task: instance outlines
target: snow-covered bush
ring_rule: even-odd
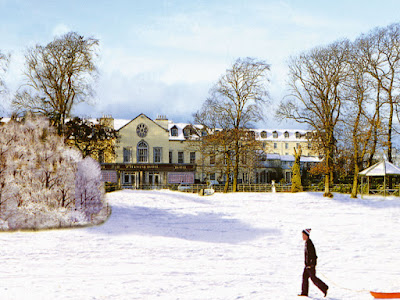
[[[97,223],[104,221],[107,216],[108,207],[104,202],[104,195],[100,175],[100,168],[97,162],[89,158],[83,159],[80,153],[64,145],[63,139],[59,137],[46,119],[40,118],[29,118],[22,123],[12,120],[6,124],[0,126],[0,229],[34,229],[64,227],[91,224],[93,219]],[[103,219],[93,218],[96,214],[101,215]]]
[[[75,206],[78,211],[84,212],[87,218],[91,219],[92,215],[99,213],[103,209],[104,188],[101,179],[101,171],[99,163],[90,157],[86,157],[86,158],[79,162],[77,166],[77,170],[75,182]]]

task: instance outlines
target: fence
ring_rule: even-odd
[[[209,188],[207,185],[203,184],[181,185],[175,184],[169,185],[143,185],[139,188],[142,190],[157,190],[166,189],[190,193],[199,193],[201,189]],[[237,192],[272,192],[272,184],[238,184],[238,188]],[[352,184],[336,184],[331,187],[331,192],[351,194]],[[319,184],[317,185],[303,186],[303,191],[316,192],[324,192],[324,184]],[[275,188],[276,192],[291,192],[291,184],[275,184]],[[106,193],[120,189],[117,184],[106,183],[105,187]],[[388,193],[387,189],[387,195],[394,195],[398,196],[400,193],[400,184]],[[225,187],[224,183],[217,185],[213,185],[212,188],[217,192],[223,192]],[[383,188],[370,189],[370,194],[384,194]],[[232,192],[234,187],[230,184],[227,192]],[[135,189],[131,186],[123,186],[124,189]],[[361,187],[360,185],[358,193],[361,193]]]

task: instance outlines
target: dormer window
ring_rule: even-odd
[[[300,139],[301,138],[301,134],[298,132],[296,132],[295,135],[297,139]]]
[[[191,132],[191,128],[188,126],[186,126],[183,130],[184,137],[187,138],[190,136]]]
[[[277,131],[274,131],[273,134],[273,138],[278,138],[278,134]]]
[[[177,137],[178,135],[178,128],[175,126],[174,125],[171,129],[171,136]]]
[[[286,130],[284,133],[284,137],[287,138],[289,138],[289,134]]]
[[[249,131],[248,134],[247,133],[249,139],[255,139],[256,135],[257,134],[253,131]]]
[[[262,131],[261,134],[261,138],[267,138],[267,132],[266,131]]]

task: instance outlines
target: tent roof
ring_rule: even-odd
[[[395,175],[399,175],[400,177],[400,168],[387,161],[382,161],[366,169],[359,173],[359,175],[364,176],[376,176]]]

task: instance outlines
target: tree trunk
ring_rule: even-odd
[[[332,193],[330,191],[330,176],[331,175],[327,174],[325,176],[325,184],[324,197],[333,197]]]
[[[358,179],[359,167],[357,161],[355,163],[354,170],[353,185],[351,194],[351,198],[357,198],[358,188]]]
[[[235,148],[235,163],[234,170],[233,187],[233,192],[237,192],[238,177],[239,173],[239,157],[240,159],[239,150],[239,146],[238,141],[236,141]]]
[[[328,149],[326,150],[325,165],[325,188],[324,197],[333,197],[332,193],[330,191],[331,178],[332,162],[332,155],[333,151],[332,149]]]
[[[230,167],[230,160],[229,153],[227,152],[225,152],[226,161],[226,165],[225,174],[226,180],[224,188],[224,193],[227,193],[229,189],[229,183]]]

